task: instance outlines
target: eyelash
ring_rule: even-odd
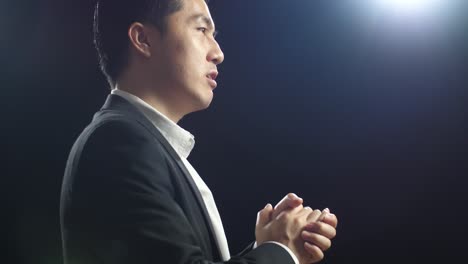
[[[204,33],[208,30],[208,29],[204,27],[200,27],[196,29],[200,31]],[[219,33],[217,32],[219,31],[214,31],[213,34],[214,39],[217,35]]]

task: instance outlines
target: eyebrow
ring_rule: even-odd
[[[214,30],[214,24],[212,20],[210,18],[203,14],[195,14],[191,16],[188,19],[189,22],[200,20],[200,19],[207,24],[210,29]]]

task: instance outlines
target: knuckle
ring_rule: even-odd
[[[306,236],[307,238],[310,242],[314,242],[314,244],[317,240],[317,235],[315,233],[305,232],[308,234]]]
[[[284,212],[280,214],[277,218],[280,222],[285,222],[287,220],[288,216],[285,212]]]
[[[324,241],[324,245],[322,250],[324,251],[329,249],[330,248],[332,244],[331,240],[327,239]]]
[[[308,250],[310,254],[311,254],[313,259],[317,262],[323,259],[324,255],[321,249],[314,245],[310,245],[309,243]]]
[[[318,222],[315,226],[316,229],[315,230],[316,232],[322,234],[328,238],[334,238],[336,235],[336,229],[329,225],[325,223]]]
[[[314,230],[318,232],[321,231],[323,231],[324,227],[322,222],[315,222],[315,224],[313,226]]]
[[[323,260],[324,256],[323,252],[319,250],[318,256],[317,257],[319,261]]]
[[[299,218],[295,217],[292,219],[292,223],[295,225],[300,225],[301,224],[301,220]]]
[[[302,237],[303,239],[308,241],[312,239],[311,238],[312,233],[306,231],[302,231]]]
[[[334,238],[336,235],[336,229],[334,228],[332,228],[330,232],[330,238]]]
[[[314,254],[316,259],[321,260],[324,258],[324,254],[323,254],[322,250],[321,250],[317,247],[315,247],[316,251],[315,249],[315,254]]]

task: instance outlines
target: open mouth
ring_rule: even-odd
[[[218,74],[216,71],[214,71],[210,72],[210,73],[206,75],[206,77],[212,80],[215,80]]]
[[[212,72],[206,75],[206,76],[208,79],[208,81],[210,85],[213,89],[216,88],[217,84],[215,80],[217,76],[218,73],[216,72]]]

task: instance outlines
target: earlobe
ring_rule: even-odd
[[[138,53],[146,57],[150,57],[151,55],[149,38],[145,29],[145,26],[140,23],[136,22],[130,26],[128,31],[128,35],[131,45],[137,52]]]

